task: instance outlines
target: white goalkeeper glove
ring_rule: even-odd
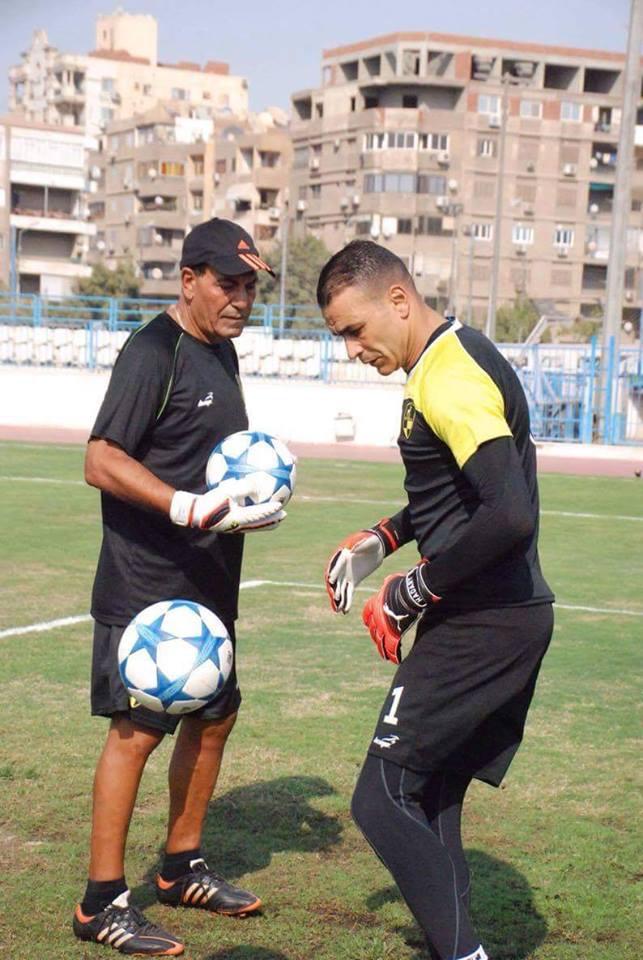
[[[384,518],[376,523],[372,528],[356,532],[345,539],[329,559],[325,573],[325,583],[333,611],[345,614],[350,611],[355,588],[380,566],[384,558],[399,548],[400,544],[398,536],[389,518]]]
[[[263,530],[274,529],[286,516],[282,503],[276,499],[257,504],[244,505],[245,498],[256,494],[252,480],[249,476],[239,480],[227,480],[208,492],[200,495],[184,491],[176,491],[173,496],[170,508],[170,518],[173,523],[183,526],[190,526],[219,533],[240,533]]]

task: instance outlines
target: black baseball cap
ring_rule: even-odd
[[[213,218],[194,227],[186,237],[183,244],[180,267],[193,267],[204,264],[212,267],[222,274],[232,276],[238,275],[253,270],[265,270],[274,278],[275,272],[260,256],[253,239],[244,229],[234,222],[220,218]]]

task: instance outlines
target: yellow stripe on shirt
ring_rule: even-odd
[[[429,346],[412,371],[407,382],[405,396],[411,398],[430,428],[450,449],[460,469],[483,442],[500,437],[513,436],[505,418],[504,400],[498,387],[490,376],[469,354],[453,330],[448,330]]]

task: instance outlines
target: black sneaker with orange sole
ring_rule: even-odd
[[[209,869],[206,862],[199,858],[190,862],[190,872],[173,881],[169,881],[158,875],[156,885],[157,898],[161,903],[172,906],[195,907],[226,915],[242,917],[259,911],[262,905],[261,900],[254,894],[236,887],[228,883],[220,876]]]
[[[130,891],[127,890],[94,916],[85,916],[78,904],[73,919],[73,929],[76,937],[83,941],[94,942],[111,948],[123,954],[137,956],[178,956],[184,953],[184,945],[173,936],[148,920],[139,909],[129,904]]]

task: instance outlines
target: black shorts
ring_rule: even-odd
[[[368,752],[414,770],[449,770],[485,781],[495,786],[500,784],[520,744],[541,661],[549,645],[553,628],[553,613],[551,603],[532,606],[497,609],[439,615],[436,607],[419,624],[415,644],[398,669],[383,707]]]
[[[110,717],[118,713],[127,713],[138,724],[168,733],[174,733],[182,717],[153,711],[140,705],[132,706],[129,695],[122,681],[118,667],[117,648],[126,626],[108,625],[95,620],[91,680],[91,715]],[[224,719],[238,710],[241,700],[236,673],[236,663],[233,663],[231,674],[219,694],[213,702],[187,715],[204,720]],[[226,627],[235,648],[235,635],[234,624],[226,623]]]

